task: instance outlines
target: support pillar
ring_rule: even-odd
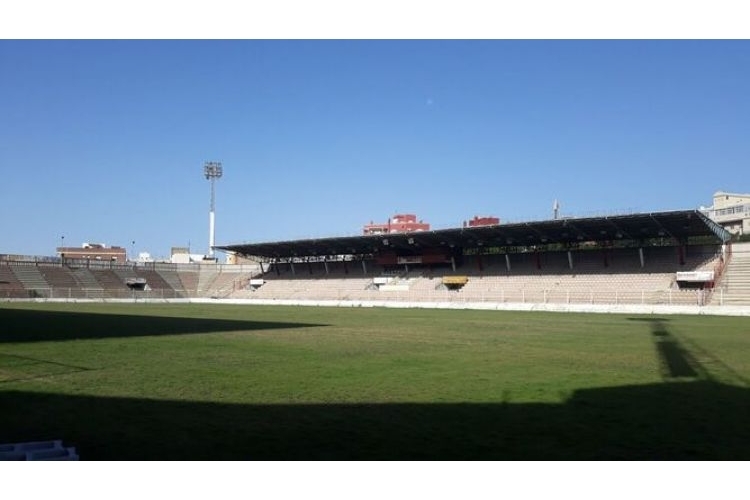
[[[365,261],[363,260],[361,261],[363,272],[363,274],[367,275],[367,270]]]
[[[329,269],[328,265],[327,260],[324,259],[324,266],[326,275],[330,274],[329,273]]]
[[[291,272],[293,276],[296,276],[296,271],[294,267],[293,262],[291,259],[289,262]]]
[[[572,253],[569,249],[567,252],[568,261],[570,270],[573,270],[573,262]]]
[[[456,272],[456,268],[455,257],[453,256],[451,256],[451,263],[453,272]]]
[[[645,267],[645,261],[643,249],[641,246],[639,249],[639,251],[640,267],[643,268]]]
[[[508,254],[505,254],[505,259],[507,271],[510,272],[511,270],[511,266],[510,259]]]

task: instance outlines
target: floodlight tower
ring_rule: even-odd
[[[208,256],[213,258],[214,252],[213,248],[215,244],[215,180],[222,177],[223,171],[222,164],[219,162],[206,162],[204,165],[204,174],[207,180],[209,180],[211,184],[211,192],[209,224],[209,251]]]

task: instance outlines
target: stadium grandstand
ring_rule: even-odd
[[[93,299],[97,300],[120,299],[182,299],[207,297],[214,298],[226,298],[234,291],[234,287],[248,278],[257,275],[260,269],[257,264],[228,265],[214,264],[176,264],[164,262],[123,262],[88,259],[48,258],[14,255],[0,255],[0,299]]]
[[[389,219],[414,225],[412,229],[383,230],[355,236],[216,246],[244,264],[142,262],[88,258],[60,251],[58,257],[29,257],[0,254],[0,299],[234,299],[248,301],[322,301],[430,303],[705,305],[750,305],[750,243],[732,243],[732,234],[698,209],[611,216],[555,219],[520,223],[501,223],[494,217],[476,217],[457,228],[433,230],[410,213]]]
[[[259,262],[261,274],[235,286],[232,298],[266,299],[434,302],[562,303],[611,304],[695,304],[750,303],[740,271],[731,272],[735,277],[731,291],[723,285],[732,257],[731,234],[697,209],[603,217],[565,218],[523,223],[468,225],[453,229],[404,231],[349,237],[299,240],[221,246],[217,249],[254,258]]]

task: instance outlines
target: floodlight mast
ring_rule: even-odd
[[[223,168],[221,162],[205,162],[204,167],[204,174],[206,179],[210,181],[211,185],[210,213],[209,216],[209,251],[208,256],[213,258],[214,254],[215,236],[215,180],[222,177],[223,173]]]

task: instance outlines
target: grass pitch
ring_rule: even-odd
[[[0,304],[0,443],[61,438],[85,459],[741,459],[750,459],[750,391],[750,319],[725,317],[598,315],[517,312],[143,304]]]

